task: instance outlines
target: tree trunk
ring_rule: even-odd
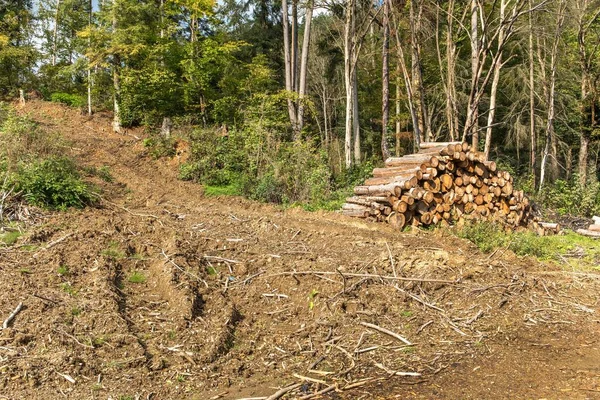
[[[354,147],[354,161],[357,166],[361,163],[361,149],[360,126],[359,114],[358,93],[357,70],[356,65],[353,69],[352,80],[353,78],[352,93],[353,98],[352,105],[352,119],[353,125]]]
[[[400,66],[406,89],[409,108],[414,135],[414,147],[418,150],[421,140],[421,133],[419,126],[417,112],[415,106],[411,81],[411,78],[406,65],[404,55],[402,44],[398,30],[398,23],[394,22],[394,34],[396,41],[396,47],[398,63]],[[383,0],[387,2],[392,0]],[[391,8],[391,2],[390,4],[390,10]]]
[[[299,83],[298,78],[298,14],[297,10],[298,6],[298,0],[292,0],[292,10],[291,43],[292,80],[292,84],[293,90],[296,94],[298,91],[298,87]]]
[[[88,115],[92,117],[92,77],[90,61],[88,58],[87,79],[87,101]],[[89,9],[88,20],[88,27],[91,31],[92,24],[93,6],[92,0],[89,0],[88,5]],[[88,48],[91,49],[91,37],[88,37]]]
[[[424,95],[419,38],[419,34],[421,21],[421,6],[419,0],[413,0],[410,5],[410,22],[411,44],[411,56],[412,84],[414,100],[417,116],[418,126],[422,141],[428,141],[429,131],[426,126],[427,122],[426,109]]]
[[[555,91],[556,75],[558,59],[558,47],[563,24],[564,22],[564,0],[561,0],[559,6],[557,17],[556,31],[550,57],[550,73],[548,89],[548,108],[546,132],[545,146],[540,169],[540,177],[539,190],[542,191],[546,173],[546,163],[550,153],[552,139],[554,135],[555,101]]]
[[[306,89],[306,84],[308,60],[311,26],[313,10],[313,0],[308,0],[306,7],[304,33],[301,57],[300,76],[298,104],[298,130],[296,139],[299,139],[299,136],[304,124],[304,100]]]
[[[383,25],[382,62],[382,129],[381,146],[382,156],[384,160],[389,158],[390,154],[388,146],[387,130],[388,126],[389,114],[389,53],[389,13],[388,2],[384,0],[383,9]]]
[[[284,49],[285,80],[285,87],[288,94],[288,98],[287,102],[288,106],[288,112],[291,126],[294,133],[296,132],[297,121],[297,117],[295,105],[293,99],[290,97],[293,91],[293,83],[292,64],[290,52],[289,27],[288,8],[287,0],[282,0],[282,18]]]
[[[478,0],[471,0],[471,53],[472,93],[477,93],[479,82],[479,48],[478,25]],[[476,152],[478,149],[479,137],[478,114],[478,102],[474,101],[469,105],[467,112],[467,126],[472,135],[472,147]]]
[[[353,98],[353,83],[351,67],[352,61],[352,39],[355,32],[351,32],[352,26],[353,15],[355,4],[355,0],[347,0],[345,13],[344,38],[344,79],[346,96],[345,119],[345,146],[344,144],[345,162],[346,168],[350,168],[352,165],[352,128]]]
[[[401,81],[400,80],[400,67],[398,64],[396,71],[397,77],[396,75],[395,96],[395,124],[396,144],[395,153],[398,157],[400,153],[400,143],[401,123],[400,119],[401,109],[401,105],[400,98],[401,94],[400,85]]]
[[[113,54],[113,88],[114,92],[113,97],[113,109],[114,113],[112,127],[114,132],[119,133],[121,132],[120,103],[120,68],[121,60],[119,54]],[[115,34],[118,28],[117,23],[117,4],[118,4],[117,0],[114,0],[112,6],[112,22],[113,34]]]
[[[506,4],[506,0],[501,0],[500,9],[500,26],[498,34],[498,59],[494,67],[493,77],[490,96],[490,101],[485,140],[484,153],[486,160],[488,160],[491,146],[492,134],[492,127],[494,123],[497,90],[499,81],[501,66],[502,68],[502,50],[504,38],[504,28]]]
[[[536,181],[536,168],[537,141],[535,127],[535,91],[534,68],[534,59],[533,36],[533,26],[532,15],[530,12],[529,17],[529,91],[529,95],[530,139],[530,173],[532,174],[533,186],[535,189]],[[532,8],[532,0],[529,0],[529,8]]]
[[[52,58],[51,63],[52,61],[52,67],[56,65],[57,56],[58,40],[58,32],[59,16],[60,4],[60,0],[57,0],[56,5],[56,9],[53,29]]]

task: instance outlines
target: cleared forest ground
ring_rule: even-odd
[[[0,319],[5,319],[20,301],[24,308],[0,335],[0,399],[53,398],[128,399],[232,399],[270,396],[283,387],[299,383],[282,398],[365,399],[509,399],[522,398],[573,399],[600,398],[600,319],[598,315],[600,274],[564,270],[500,250],[490,255],[480,253],[471,243],[437,232],[399,233],[379,224],[364,223],[335,213],[286,210],[237,198],[205,198],[200,186],[176,180],[178,159],[155,161],[146,156],[139,131],[117,136],[110,132],[110,120],[100,115],[90,119],[73,110],[44,102],[31,102],[22,111],[51,131],[60,131],[72,144],[70,151],[84,166],[109,168],[114,182],[96,181],[104,196],[97,208],[48,214],[12,247],[0,248]],[[376,328],[384,328],[404,338],[408,343]]]

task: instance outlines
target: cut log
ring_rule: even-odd
[[[402,230],[405,227],[406,223],[406,218],[404,214],[403,213],[393,212],[395,213],[391,213],[387,219],[388,224],[389,224],[394,228],[398,230]]]
[[[600,238],[600,232],[593,231],[585,229],[578,229],[576,232],[582,235],[595,238]]]
[[[439,147],[447,147],[451,145],[455,145],[460,144],[462,145],[462,142],[421,142],[419,146],[420,149],[427,149]]]
[[[593,216],[592,219],[594,222],[594,224],[600,224],[600,217],[596,216]]]
[[[600,224],[593,224],[588,227],[588,230],[598,232],[600,232]]]

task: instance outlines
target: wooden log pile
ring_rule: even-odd
[[[459,224],[468,219],[478,219],[495,221],[512,228],[536,225],[534,229],[546,229],[535,217],[529,200],[522,191],[513,188],[513,178],[508,171],[499,171],[495,162],[486,160],[483,154],[472,150],[467,142],[427,142],[421,143],[419,152],[401,157],[386,159],[385,168],[375,168],[371,177],[360,186],[354,187],[354,196],[347,198],[342,210],[345,215],[387,223],[400,230],[408,225],[419,226]],[[557,233],[560,228],[555,223],[551,230]]]
[[[578,233],[589,237],[600,238],[600,217],[596,216],[593,217],[593,223],[586,229],[578,229],[577,232]]]

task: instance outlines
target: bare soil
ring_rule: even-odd
[[[4,320],[21,301],[24,308],[0,335],[0,399],[220,399],[265,398],[290,385],[299,384],[282,398],[359,399],[600,399],[599,274],[569,271],[501,250],[489,255],[480,253],[473,245],[442,231],[399,233],[381,225],[361,222],[332,212],[311,213],[229,197],[204,197],[201,186],[176,180],[178,163],[185,157],[185,145],[174,160],[151,160],[142,144],[144,133],[140,128],[121,135],[111,134],[108,116],[85,117],[72,110],[45,102],[31,102],[21,110],[48,130],[61,132],[72,145],[66,150],[88,167],[108,166],[115,181],[93,180],[102,190],[102,199],[94,208],[47,214],[12,247],[0,248],[0,320]],[[384,328],[412,343],[366,326],[362,322]]]

